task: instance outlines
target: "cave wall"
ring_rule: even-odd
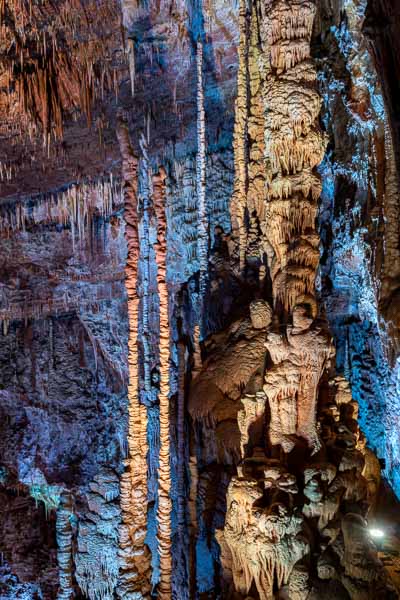
[[[37,580],[45,598],[54,598],[60,583],[60,597],[71,597],[68,587],[85,592],[90,597],[111,594],[118,571],[117,560],[119,475],[126,442],[126,355],[127,333],[126,295],[124,287],[124,267],[126,256],[123,219],[120,210],[120,190],[106,181],[96,186],[82,189],[74,187],[52,199],[39,197],[18,207],[9,206],[5,209],[1,242],[2,264],[2,304],[1,385],[3,494],[11,496],[5,505],[5,515],[19,515],[21,526],[15,526],[14,538],[8,542],[6,534],[2,542],[2,554],[21,584]],[[74,577],[63,579],[62,572],[72,558],[72,546],[68,548],[66,565],[61,559],[62,543],[72,544],[65,527],[74,531]],[[48,560],[54,562],[50,594],[42,566],[44,552],[53,552]],[[40,526],[43,511],[52,516]],[[84,205],[89,214],[79,214]],[[26,549],[29,543],[36,549],[32,552]],[[102,564],[102,575],[98,571],[98,564]],[[52,215],[49,206],[52,201],[54,209]],[[64,213],[59,211],[64,202]]]
[[[399,257],[399,192],[396,159],[396,132],[390,116],[391,104],[386,101],[387,94],[382,85],[385,76],[375,61],[373,47],[364,32],[371,7],[367,2],[346,2],[341,13],[338,8],[321,16],[321,31],[316,31],[314,51],[321,63],[320,84],[324,102],[323,120],[329,134],[328,150],[320,170],[323,184],[320,218],[322,242],[321,277],[321,292],[336,341],[338,367],[351,381],[353,393],[360,405],[360,422],[371,446],[385,465],[385,475],[398,491],[397,457],[398,369],[398,322],[396,305]],[[329,14],[329,29],[324,21]]]

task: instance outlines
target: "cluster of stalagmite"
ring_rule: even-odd
[[[171,518],[172,506],[170,494],[171,484],[170,449],[170,383],[169,379],[170,357],[169,294],[167,280],[167,260],[165,171],[162,167],[157,174],[152,176],[145,141],[140,142],[143,155],[140,168],[143,176],[139,183],[138,163],[131,146],[127,128],[121,124],[117,130],[123,162],[126,234],[128,253],[126,268],[126,286],[128,294],[129,338],[129,384],[128,388],[129,416],[128,444],[129,456],[121,482],[121,498],[122,520],[120,535],[120,567],[119,598],[132,597],[139,593],[149,598],[150,582],[155,583],[151,575],[150,554],[146,545],[149,472],[148,438],[154,439],[155,433],[148,421],[147,409],[140,399],[140,390],[150,395],[152,384],[150,369],[151,332],[148,281],[142,271],[141,302],[137,291],[139,263],[146,264],[145,269],[151,269],[150,261],[155,259],[157,276],[157,293],[159,304],[159,325],[157,339],[158,346],[157,355],[159,378],[157,394],[159,406],[159,446],[157,488],[157,550],[159,561],[158,597],[166,600],[171,598],[171,577],[172,565],[171,542]],[[140,321],[143,328],[143,335],[140,341],[143,347],[139,355]],[[150,251],[149,240],[153,241],[154,256]],[[156,237],[152,238],[150,230],[155,226]],[[143,373],[140,375],[140,360],[143,360]],[[142,204],[138,213],[138,202]]]
[[[237,476],[232,477],[227,492],[227,506],[224,529],[215,533],[221,549],[225,598],[257,598],[271,600],[276,597],[296,600],[332,598],[330,590],[335,590],[335,598],[357,600],[377,595],[386,598],[396,598],[395,594],[388,584],[367,529],[366,517],[375,497],[380,478],[380,468],[377,459],[365,446],[365,439],[357,424],[358,406],[353,400],[347,381],[339,377],[326,382],[318,413],[321,449],[317,456],[306,452],[299,456],[299,446],[290,454],[277,458],[264,447],[257,446],[256,422],[263,419],[268,400],[262,392],[242,398],[238,418],[242,459],[237,468]]]
[[[171,573],[172,567],[171,544],[171,512],[172,508],[170,495],[171,481],[170,456],[170,421],[169,398],[170,340],[169,315],[169,299],[167,283],[167,261],[165,198],[165,171],[161,168],[159,174],[153,177],[153,197],[154,207],[157,219],[157,242],[155,246],[157,269],[157,280],[159,300],[159,347],[160,381],[159,397],[160,441],[158,491],[158,549],[160,560],[160,578],[158,590],[158,597],[163,600],[171,599]]]
[[[236,411],[242,459],[227,489],[227,509],[224,529],[216,532],[221,550],[225,597],[271,599],[277,597],[299,600],[307,598],[328,598],[330,582],[335,581],[336,597],[358,599],[381,593],[392,598],[372,543],[368,536],[365,519],[379,479],[379,465],[366,445],[357,423],[357,408],[346,381],[340,378],[333,379],[335,350],[325,321],[318,316],[315,281],[319,260],[319,238],[316,228],[317,202],[322,187],[314,169],[323,159],[326,144],[318,123],[321,102],[316,86],[316,69],[310,57],[310,43],[316,4],[309,0],[268,0],[262,3],[254,2],[249,10],[243,2],[240,9],[241,28],[235,138],[235,187],[232,202],[232,223],[241,275],[245,280],[247,267],[258,267],[260,284],[269,270],[271,307],[263,300],[250,304],[251,327],[262,332],[267,355],[263,379],[253,394],[243,393]],[[221,394],[225,393],[219,383],[219,372],[224,370],[224,362],[220,356],[214,370],[208,369],[210,391],[217,384]],[[319,556],[317,574],[311,572],[315,556]],[[224,360],[229,362],[236,349],[231,348]],[[239,342],[236,347],[237,363],[241,363]],[[197,402],[190,412],[195,416],[200,407]]]
[[[129,336],[128,345],[129,380],[128,385],[128,457],[125,464],[125,470],[120,481],[122,522],[120,528],[120,578],[118,593],[120,598],[133,597],[135,593],[142,593],[143,597],[147,597],[150,591],[150,554],[145,542],[147,527],[147,414],[146,407],[140,403],[139,392],[139,364],[138,341],[139,299],[137,292],[137,278],[140,249],[138,229],[138,214],[137,175],[138,163],[131,146],[127,129],[121,124],[117,130],[123,165],[122,169],[124,186],[126,234],[128,250],[126,266],[126,286],[128,297]]]

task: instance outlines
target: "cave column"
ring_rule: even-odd
[[[140,403],[139,394],[139,365],[138,340],[139,298],[137,292],[137,271],[140,253],[137,204],[138,200],[138,163],[131,146],[127,128],[123,125],[119,125],[117,132],[123,164],[126,234],[128,249],[126,268],[126,286],[128,298],[129,337],[128,344],[128,364],[129,370],[128,393],[128,456],[125,462],[125,470],[120,480],[122,522],[120,528],[120,580],[118,588],[119,598],[125,598],[141,592],[143,597],[148,597],[150,590],[151,569],[150,564],[150,553],[145,543],[147,527],[147,408]]]
[[[170,444],[170,401],[169,396],[170,390],[169,379],[170,357],[169,293],[167,283],[167,246],[166,242],[165,185],[166,174],[162,167],[158,174],[153,177],[153,199],[157,222],[157,241],[155,245],[155,249],[157,268],[157,281],[159,300],[160,335],[159,340],[160,386],[159,394],[160,416],[160,441],[157,520],[158,520],[158,544],[160,559],[160,580],[158,590],[158,599],[163,600],[169,600],[171,596],[171,576],[172,566],[171,543],[171,518],[172,504],[170,495],[171,487]]]

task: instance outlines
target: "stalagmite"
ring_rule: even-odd
[[[235,188],[231,203],[232,223],[234,233],[238,239],[239,251],[240,271],[244,268],[247,235],[245,226],[246,198],[248,181],[247,168],[248,161],[247,142],[247,123],[248,93],[248,24],[247,5],[246,0],[241,0],[239,7],[239,28],[238,67],[237,96],[235,106],[234,149],[235,161]]]
[[[386,223],[384,273],[386,278],[394,278],[400,268],[400,228],[399,224],[400,204],[400,189],[397,177],[397,173],[393,148],[392,134],[388,125],[386,125],[384,134],[385,140],[385,157],[386,161],[385,178],[385,211]]]
[[[185,491],[185,409],[185,369],[186,365],[185,354],[185,346],[181,341],[178,345],[178,383],[177,416],[177,445],[178,465],[177,469],[178,483],[178,517],[179,535],[183,538],[185,518],[185,499],[184,495]]]
[[[72,574],[73,570],[72,543],[73,545],[72,516],[72,498],[66,493],[61,499],[57,512],[56,531],[58,551],[57,552],[57,557],[59,572],[60,587],[57,598],[59,600],[71,600],[75,595],[73,585],[73,578]]]
[[[151,266],[150,251],[151,253],[150,226],[151,213],[153,209],[151,197],[152,189],[152,183],[147,144],[146,138],[142,135],[140,141],[140,146],[142,155],[139,167],[139,174],[141,186],[141,192],[139,200],[141,204],[142,212],[139,225],[140,237],[140,256],[142,267],[142,274],[140,288],[141,317],[143,330],[143,334],[141,337],[141,343],[143,346],[143,367],[144,375],[143,379],[144,389],[147,395],[151,393],[151,369],[150,365],[151,357],[151,345],[149,333],[150,329],[149,320],[151,306],[150,281]]]
[[[171,596],[171,573],[172,567],[171,544],[171,517],[172,505],[170,496],[171,482],[170,451],[170,420],[169,395],[170,343],[169,312],[169,296],[167,282],[167,263],[165,197],[165,171],[161,168],[159,174],[153,177],[153,195],[154,207],[157,219],[157,241],[155,245],[157,269],[157,279],[160,313],[160,339],[159,343],[160,377],[159,403],[160,407],[160,444],[158,494],[158,510],[157,514],[158,526],[158,548],[160,559],[160,579],[158,589],[158,597],[162,600],[169,600]]]
[[[253,396],[247,395],[241,398],[241,404],[242,406],[238,413],[238,424],[241,435],[241,452],[242,458],[245,458],[247,451],[247,446],[251,440],[249,439],[254,437],[254,432],[250,435],[251,428],[252,430],[259,420],[263,421],[265,412],[266,397],[263,392],[259,392]]]
[[[120,581],[118,587],[119,598],[133,597],[140,592],[144,598],[149,596],[150,588],[150,560],[148,548],[145,544],[147,517],[147,415],[146,408],[140,403],[139,396],[138,329],[139,301],[137,293],[137,272],[140,248],[138,230],[137,195],[137,174],[138,162],[131,148],[128,131],[123,124],[119,124],[117,131],[123,164],[126,234],[128,253],[126,268],[126,287],[128,295],[129,336],[128,347],[129,378],[128,389],[128,457],[125,462],[125,471],[121,478],[121,499],[122,521],[120,528]]]
[[[203,44],[201,40],[198,40],[196,53],[197,73],[197,145],[196,168],[196,177],[198,212],[198,254],[200,273],[200,280],[199,284],[200,292],[200,301],[199,318],[203,319],[203,304],[207,286],[208,266],[208,256],[209,234],[208,218],[206,200],[206,148],[205,125],[204,97],[203,82]]]

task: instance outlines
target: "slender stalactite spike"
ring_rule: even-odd
[[[128,38],[128,55],[129,65],[130,77],[131,89],[132,99],[135,95],[135,78],[136,74],[135,69],[135,42],[132,38]]]

